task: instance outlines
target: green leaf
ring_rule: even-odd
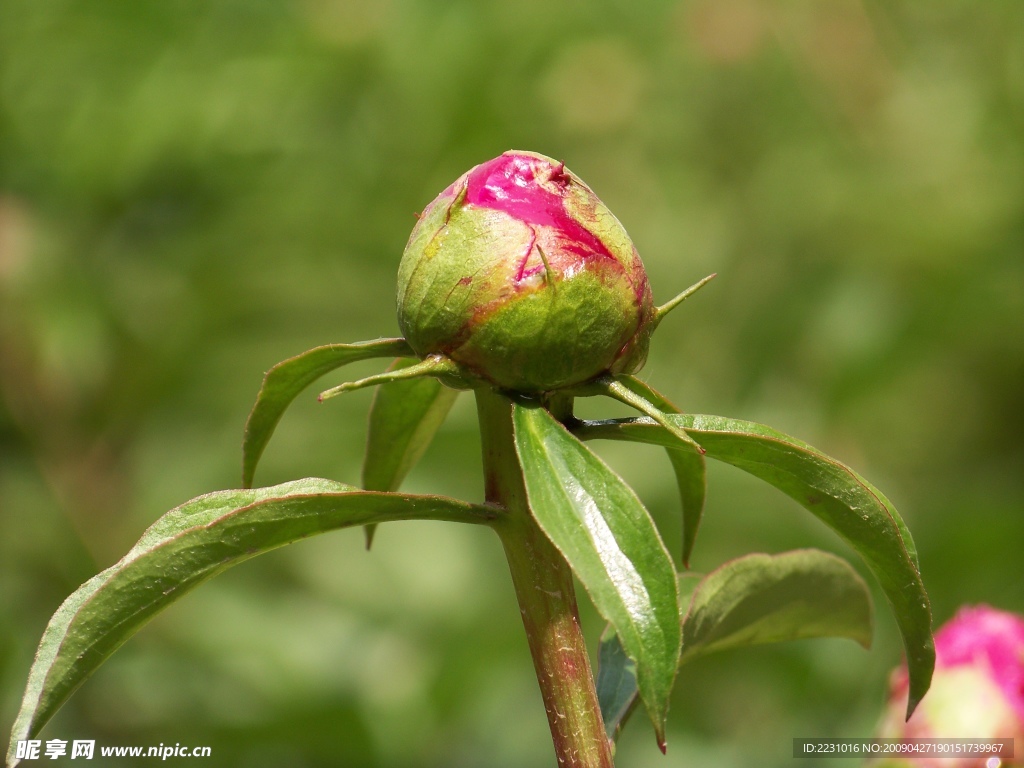
[[[706,465],[704,455],[679,449],[670,449],[666,449],[673,470],[682,504],[682,543],[681,558],[684,566],[689,567],[690,558],[695,542],[698,529],[702,519],[706,490]]]
[[[730,561],[703,578],[690,574],[680,574],[680,592],[689,606],[683,621],[683,652],[679,664],[722,649],[815,637],[845,637],[868,647],[871,641],[873,614],[870,590],[853,568],[839,557],[808,548],[778,555],[753,554]],[[597,690],[609,737],[615,740],[637,701],[637,690],[634,667],[625,655],[613,630],[609,626],[600,639]]]
[[[637,701],[637,689],[636,664],[626,653],[613,627],[609,624],[601,635],[598,651],[598,667],[596,685],[596,690],[606,732],[610,740],[616,741],[625,723],[631,715]]]
[[[459,392],[443,385],[436,378],[419,378],[397,381],[382,385],[376,390],[370,411],[367,444],[362,474],[362,485],[366,490],[386,491],[397,490],[404,478],[422,456],[456,400]],[[415,364],[415,360],[399,358],[389,367],[389,371],[403,369]],[[367,548],[371,545],[375,526],[366,526]]]
[[[371,358],[410,356],[414,353],[403,338],[394,338],[347,344],[335,344],[318,347],[277,364],[267,372],[246,425],[243,443],[243,487],[251,488],[257,464],[283,413],[299,393],[317,379],[329,372],[350,363]]]
[[[668,417],[698,440],[710,457],[729,463],[770,483],[800,503],[849,543],[862,557],[879,582],[892,607],[905,646],[910,680],[908,717],[929,688],[935,657],[929,601],[921,577],[914,543],[899,514],[883,494],[848,467],[803,442],[760,424],[715,416],[679,415]],[[582,439],[605,438],[672,446],[680,444],[669,432],[648,418],[585,422],[575,431]]]
[[[729,648],[815,637],[840,637],[852,639],[866,648],[870,647],[873,625],[873,610],[870,592],[863,580],[846,561],[834,555],[814,549],[805,549],[775,555],[753,554],[728,562],[705,577],[694,592],[683,625],[682,664],[704,654]]]
[[[637,691],[636,664],[627,656],[613,627],[609,624],[602,634],[599,645],[596,690],[607,735],[614,742],[634,710],[638,700]],[[703,577],[699,574],[688,572],[678,575],[679,603],[683,613],[689,604],[692,593]]]
[[[440,497],[367,492],[328,480],[306,479],[267,488],[216,492],[198,497],[168,512],[144,533],[141,539],[123,559],[84,584],[61,605],[46,628],[29,676],[26,692],[12,734],[10,765],[15,764],[13,749],[18,740],[32,739],[75,689],[111,654],[154,615],[210,577],[253,556],[309,536],[338,528],[402,519],[433,519],[488,524],[494,519],[495,509]]]
[[[654,724],[660,745],[664,745],[664,725],[679,655],[681,638],[675,571],[670,558],[649,515],[632,490],[618,476],[542,408],[515,405],[514,411],[515,439],[530,507],[538,524],[563,555],[601,613],[617,631],[627,655],[636,662],[639,692]]]
[[[597,649],[597,699],[601,709],[601,719],[609,739],[614,742],[622,731],[637,705],[637,666],[633,659],[628,656],[610,623],[601,634],[601,639]],[[704,575],[691,571],[678,574],[680,613],[685,614],[691,596]]]
[[[681,560],[685,567],[689,566],[690,558],[702,518],[706,494],[706,463],[704,455],[693,451],[692,447],[676,448],[666,446],[665,450],[670,461],[675,476],[682,507],[682,541]],[[621,383],[635,393],[645,398],[666,414],[680,414],[681,410],[659,392],[637,378],[630,376],[624,376],[617,378]]]

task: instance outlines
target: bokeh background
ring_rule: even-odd
[[[713,270],[720,277],[661,326],[644,376],[687,410],[753,419],[797,435],[854,466],[889,494],[914,531],[938,623],[964,602],[1024,610],[1024,3],[968,2],[547,1],[309,0],[3,0],[0,4],[0,728],[12,722],[35,646],[50,614],[73,588],[120,557],[153,519],[190,496],[239,485],[241,428],[266,368],[315,344],[395,335],[393,277],[415,213],[465,169],[512,147],[564,158],[619,215],[643,255],[659,302]],[[369,555],[357,530],[330,534],[251,561],[205,585],[133,638],[76,694],[43,737],[94,738],[103,744],[210,744],[215,766],[539,766],[553,763],[543,712],[500,547],[490,532],[444,524],[384,525]],[[893,623],[879,595],[875,647],[868,653],[848,641],[811,641],[719,655],[683,669],[672,706],[668,757],[662,757],[641,714],[628,725],[619,748],[620,766],[789,765],[793,736],[869,736],[884,704],[888,674],[902,653]],[[705,571],[738,554],[813,546],[850,554],[828,530],[782,495],[732,469],[715,466],[694,568]],[[287,413],[257,475],[261,485],[314,474],[358,483],[369,391],[317,405],[312,390]],[[405,489],[480,499],[479,458],[472,401],[464,396]],[[667,462],[657,449],[608,444],[599,450],[639,490],[673,547],[678,540],[677,501]],[[587,605],[582,618],[594,643],[601,624]],[[586,404],[584,413],[619,415],[615,406]],[[380,369],[368,362],[345,375]]]

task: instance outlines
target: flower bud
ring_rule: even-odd
[[[538,154],[511,151],[467,171],[425,208],[411,234],[398,273],[398,320],[404,336],[418,356],[442,355],[460,364],[469,373],[505,389],[529,393],[550,391],[586,382],[606,373],[631,373],[644,363],[655,313],[645,269],[625,229],[589,188],[559,162]]]
[[[893,676],[890,706],[879,735],[888,738],[1013,738],[1018,750],[1024,742],[1024,618],[986,606],[962,607],[955,617],[935,634],[936,665],[931,688],[909,721],[904,723],[901,714],[907,683],[906,669],[900,669]],[[1009,761],[992,760],[999,755],[964,754],[959,756],[907,757],[883,762],[885,766],[923,768],[971,768],[994,765],[1010,765]],[[1023,763],[1018,752],[1013,764]]]

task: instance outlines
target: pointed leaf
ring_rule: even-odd
[[[61,605],[46,628],[29,676],[26,692],[12,734],[11,750],[19,740],[32,738],[70,695],[111,654],[154,615],[209,578],[231,566],[266,551],[324,531],[384,521],[408,519],[434,519],[487,524],[495,517],[494,509],[440,497],[365,492],[330,480],[306,479],[268,488],[214,492],[191,500],[160,518],[123,559],[84,584]],[[7,757],[15,765],[13,751]]]
[[[243,485],[246,489],[252,485],[256,466],[283,413],[300,392],[323,375],[349,363],[372,358],[406,356],[413,355],[412,351],[404,339],[395,338],[348,344],[335,344],[318,347],[277,364],[267,372],[246,425],[243,443]]]
[[[599,645],[596,690],[607,735],[614,743],[634,710],[638,699],[638,694],[635,662],[627,656],[613,627],[608,624],[602,634]],[[692,593],[703,577],[699,574],[688,572],[678,575],[679,604],[684,612],[689,604]]]
[[[382,385],[376,390],[370,411],[366,453],[362,473],[363,487],[368,490],[385,491],[396,491],[407,474],[420,459],[460,393],[443,385],[438,379],[428,377],[398,381]],[[415,360],[399,358],[389,367],[389,371],[401,369],[416,364]],[[372,541],[375,526],[366,526],[367,547]]]
[[[846,637],[866,647],[870,644],[873,619],[870,591],[855,570],[839,557],[809,548],[776,555],[753,554],[728,562],[705,577],[689,574],[680,574],[681,604],[689,604],[683,623],[683,651],[680,664],[709,653],[735,647],[815,637]],[[609,738],[616,739],[637,701],[636,674],[610,626],[601,637],[597,689]]]
[[[929,601],[920,575],[916,550],[902,518],[883,494],[845,465],[798,440],[763,425],[716,416],[678,415],[669,417],[699,441],[710,457],[732,464],[784,491],[830,527],[859,553],[878,580],[891,605],[904,642],[910,678],[908,717],[929,687],[935,658]],[[582,439],[605,438],[679,446],[676,438],[649,418],[585,422],[575,431]]]
[[[515,439],[531,510],[541,528],[559,549],[601,613],[615,628],[629,657],[636,661],[639,692],[654,724],[660,743],[664,742],[664,725],[680,649],[680,630],[675,573],[672,562],[649,515],[630,488],[544,409],[516,405],[514,411]]]
[[[704,455],[681,449],[665,448],[672,467],[682,505],[682,546],[681,557],[684,567],[688,567],[702,517],[706,493],[706,464]]]
[[[683,623],[683,663],[710,652],[730,648],[814,637],[840,637],[852,639],[866,648],[870,647],[873,625],[873,611],[870,592],[863,580],[846,561],[834,555],[814,549],[805,549],[775,555],[753,554],[728,562],[705,577],[694,593]]]
[[[706,494],[706,463],[704,455],[693,451],[692,446],[676,448],[666,446],[666,451],[674,472],[682,506],[682,544],[681,559],[684,566],[688,566],[703,513]],[[632,391],[647,399],[666,414],[679,414],[681,410],[659,392],[637,378],[630,376],[621,376],[618,380]]]

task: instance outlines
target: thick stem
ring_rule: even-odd
[[[494,525],[503,542],[545,706],[559,766],[575,768],[613,768],[610,745],[601,716],[586,646],[580,627],[572,575],[565,560],[537,525],[530,511],[514,444],[511,401],[487,389],[478,389],[476,395],[482,440],[486,495],[487,501],[502,505],[508,512]]]

